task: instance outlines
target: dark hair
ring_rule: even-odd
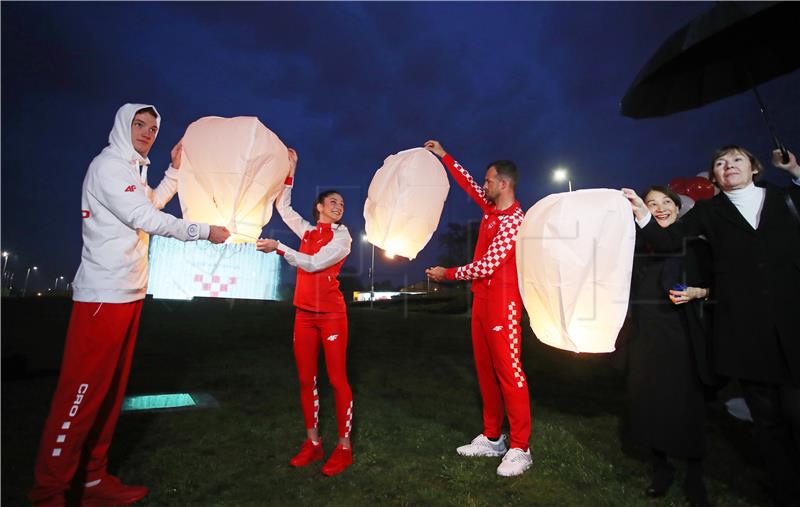
[[[498,160],[491,163],[487,167],[487,172],[492,167],[494,167],[500,177],[511,181],[511,187],[515,189],[518,179],[518,173],[517,168],[514,162],[509,160]]]
[[[151,115],[155,118],[158,118],[159,116],[155,109],[152,107],[146,107],[141,109],[140,109],[135,112],[134,117],[139,114],[143,113],[147,113]]]
[[[736,152],[737,151],[748,157],[752,167],[753,173],[753,181],[758,181],[763,174],[765,169],[761,162],[748,150],[738,145],[727,145],[716,150],[710,163],[708,174],[708,178],[712,183],[717,184],[714,174],[714,166],[716,161],[721,157],[732,152]]]
[[[320,193],[317,197],[312,208],[312,214],[314,218],[315,222],[319,220],[319,212],[317,209],[317,204],[323,204],[325,199],[326,198],[334,194],[342,196],[340,192],[330,189],[332,190],[326,190]],[[342,220],[338,220],[340,221],[335,222],[336,224],[340,224]]]
[[[641,195],[644,202],[648,194],[654,191],[659,192],[665,195],[671,199],[676,205],[679,210],[680,210],[682,206],[682,202],[679,195],[666,186],[655,185],[648,187]]]

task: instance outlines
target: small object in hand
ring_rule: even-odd
[[[682,284],[675,284],[672,288],[672,290],[677,291],[683,291],[687,290],[688,287],[686,285]]]

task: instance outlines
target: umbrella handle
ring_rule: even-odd
[[[789,158],[788,151],[784,144],[779,140],[773,128],[769,128],[775,149],[780,150],[781,154],[782,164],[789,164]]]
[[[776,149],[781,150],[782,164],[788,164],[790,159],[789,158],[788,151],[786,147],[773,135],[773,140],[775,144]]]
[[[757,87],[753,84],[752,89],[760,107],[761,112],[772,138],[775,148],[781,151],[782,159],[782,164],[788,164],[789,160],[788,150],[786,148],[776,135],[774,126],[770,118],[766,107],[758,91]]]

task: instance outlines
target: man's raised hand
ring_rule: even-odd
[[[439,142],[435,140],[429,140],[424,143],[424,148],[432,152],[442,159],[447,153]]]

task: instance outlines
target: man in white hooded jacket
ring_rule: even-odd
[[[117,112],[108,145],[90,164],[82,186],[82,247],[81,263],[73,283],[73,304],[59,380],[43,433],[35,468],[35,484],[29,495],[34,505],[61,506],[65,504],[65,495],[72,487],[83,505],[128,505],[141,499],[149,492],[145,486],[126,486],[106,471],[107,456],[125,392],[147,281],[147,253],[150,233],[187,241],[204,239],[221,244],[231,233],[224,227],[186,221],[159,211],[176,193],[181,151],[179,143],[172,151],[172,164],[156,189],[147,186],[148,154],[155,140],[161,117],[152,105],[125,104]]]

